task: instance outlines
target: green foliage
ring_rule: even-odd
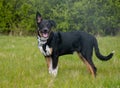
[[[1,0],[0,3],[0,33],[5,33],[5,32],[15,34],[18,32],[20,34],[22,34],[28,32],[35,32],[36,26],[35,19],[35,15],[38,10],[41,14],[42,14],[43,18],[56,20],[57,26],[56,30],[62,31],[81,30],[86,31],[90,33],[97,34],[112,35],[116,35],[120,30],[120,4],[119,0],[105,0],[107,1],[101,0],[58,0]]]
[[[59,62],[59,67],[58,74],[56,78],[53,77],[48,74],[46,62],[43,55],[40,52],[37,46],[37,39],[34,37],[24,37],[4,36],[0,36],[0,84],[0,88],[120,88],[120,41],[120,37],[99,37],[97,38],[99,43],[100,50],[102,54],[106,55],[112,51],[110,50],[115,50],[115,54],[112,59],[106,62],[100,61],[94,54],[93,57],[93,61],[97,68],[97,76],[94,80],[89,72],[86,67],[84,63],[78,58],[77,54],[64,56],[60,57]]]

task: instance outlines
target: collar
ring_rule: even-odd
[[[45,38],[43,37],[37,36],[38,44],[38,46],[43,46],[46,42],[47,44],[47,39],[49,38]]]

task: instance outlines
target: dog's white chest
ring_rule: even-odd
[[[39,46],[39,48],[41,52],[44,56],[50,56],[52,53],[51,49],[47,44],[45,50],[44,50],[42,46]]]
[[[38,46],[41,52],[44,56],[50,56],[52,53],[52,48],[50,48],[47,44],[45,48],[46,49],[43,49],[43,45],[46,44],[47,40],[48,39],[43,38],[45,39],[39,37],[38,35]]]

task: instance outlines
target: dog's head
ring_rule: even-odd
[[[52,20],[46,20],[42,19],[42,17],[40,13],[38,11],[36,14],[36,18],[38,29],[38,36],[45,38],[49,38],[51,31],[52,27],[55,27],[56,25],[54,21]]]

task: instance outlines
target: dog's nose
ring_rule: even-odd
[[[44,30],[43,28],[43,32],[46,33],[49,31],[46,27]]]

